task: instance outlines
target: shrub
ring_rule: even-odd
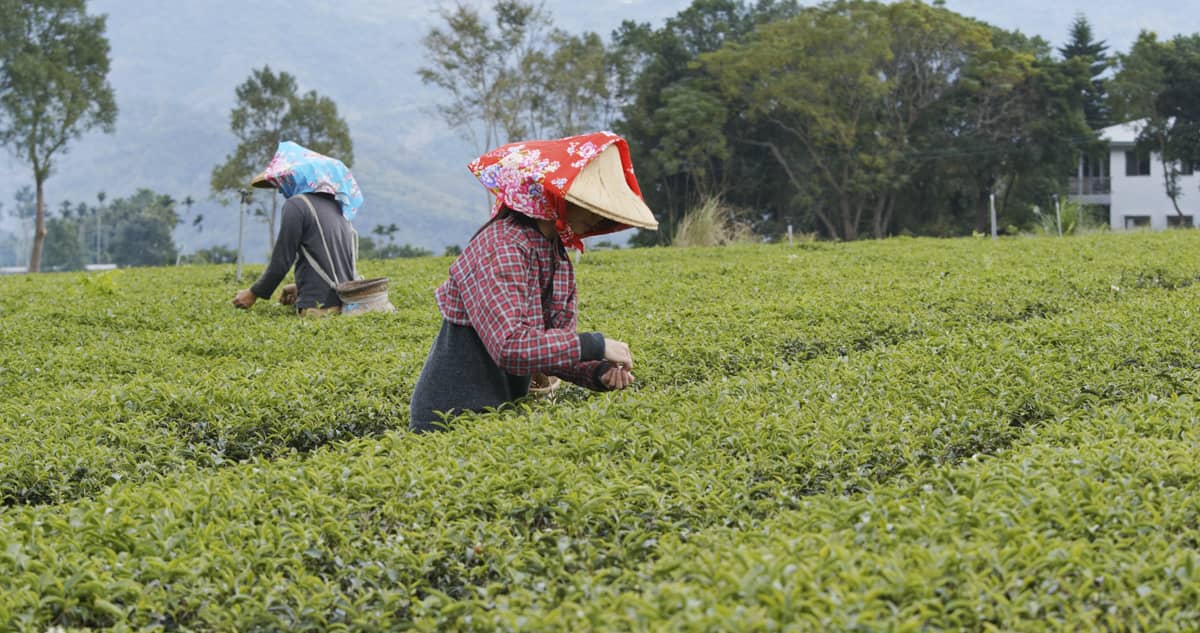
[[[733,208],[723,204],[719,198],[710,197],[697,208],[686,215],[679,225],[672,241],[673,246],[722,246],[727,244],[752,242],[754,237],[750,226],[739,219],[737,213]]]

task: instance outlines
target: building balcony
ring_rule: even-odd
[[[1070,177],[1068,180],[1068,193],[1072,196],[1086,196],[1107,195],[1111,193],[1111,177]]]

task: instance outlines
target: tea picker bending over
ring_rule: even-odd
[[[577,333],[575,276],[566,248],[583,249],[582,238],[634,227],[657,229],[657,220],[642,200],[624,139],[606,132],[548,141],[533,141],[502,146],[473,161],[468,168],[495,197],[491,219],[478,231],[449,270],[449,277],[436,291],[436,302],[444,319],[411,397],[410,429],[420,432],[444,428],[443,420],[460,412],[478,411],[518,399],[529,392],[531,374],[550,374],[594,390],[622,389],[633,383],[633,361],[628,345],[595,332]]]
[[[277,188],[287,199],[282,209],[280,230],[267,268],[252,286],[236,293],[233,303],[240,308],[250,308],[258,298],[268,299],[290,269],[295,266],[295,285],[285,287],[279,301],[287,305],[294,304],[298,313],[307,316],[320,316],[339,313],[343,306],[335,286],[356,280],[357,235],[351,224],[363,202],[359,187],[350,171],[341,161],[309,150],[288,140],[279,144],[277,152],[267,168],[253,179],[253,186],[263,188]]]

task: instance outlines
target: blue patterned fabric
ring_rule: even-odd
[[[317,153],[291,141],[284,141],[279,144],[277,151],[267,169],[255,179],[267,182],[278,189],[288,198],[301,193],[326,193],[334,196],[347,220],[353,221],[363,202],[363,197],[357,183],[352,174],[342,161]]]

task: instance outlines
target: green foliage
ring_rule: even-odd
[[[397,244],[390,242],[380,245],[373,239],[365,237],[359,237],[359,259],[378,259],[382,260],[402,258],[425,257],[433,256],[433,252],[423,248],[408,244]]]
[[[0,142],[17,157],[27,162],[33,173],[37,200],[30,272],[40,270],[43,242],[46,236],[44,190],[43,185],[52,173],[55,161],[69,143],[95,127],[111,133],[118,111],[107,77],[110,65],[108,40],[105,36],[105,16],[88,16],[84,0],[3,0],[0,4]]]
[[[661,107],[655,114],[656,124],[662,127],[659,131],[660,144],[651,151],[655,161],[665,175],[685,174],[691,177],[699,191],[710,189],[715,185],[707,180],[707,176],[715,171],[715,163],[729,159],[731,155],[724,132],[727,116],[725,107],[718,97],[704,90],[685,85],[676,84],[669,87],[662,96],[663,102]]]
[[[599,36],[591,31],[575,36],[554,27],[552,18],[542,4],[517,0],[496,0],[491,8],[495,24],[489,24],[480,10],[461,3],[441,11],[442,25],[433,28],[421,39],[427,64],[417,71],[423,82],[443,89],[449,100],[436,106],[444,121],[480,151],[508,142],[532,138],[565,136],[607,127],[617,108],[607,77],[618,74],[619,58],[612,56]]]
[[[225,162],[213,169],[212,191],[219,195],[230,195],[237,190],[248,186],[253,175],[265,168],[281,141],[292,140],[312,150],[336,157],[348,165],[353,164],[353,151],[347,124],[338,114],[335,103],[313,91],[300,95],[295,77],[286,72],[274,73],[269,66],[253,70],[249,78],[235,89],[237,104],[230,114],[230,128],[238,141],[238,146]]]
[[[13,203],[4,209],[5,213],[16,221],[16,231],[6,235],[4,241],[0,245],[0,261],[6,266],[27,266],[30,254],[29,247],[31,235],[37,211],[36,195],[32,187],[25,185],[18,189],[14,194]]]
[[[1108,102],[1107,85],[1108,81],[1103,76],[1109,68],[1108,48],[1104,41],[1094,41],[1090,21],[1082,14],[1078,14],[1072,24],[1069,42],[1058,49],[1065,60],[1080,58],[1088,64],[1088,72],[1091,84],[1085,89],[1084,113],[1089,126],[1095,131],[1112,124],[1111,112]]]
[[[1190,629],[1200,612],[1191,570],[1200,562],[1194,507],[1200,367],[1190,353],[1200,332],[1192,315],[1200,287],[1200,238],[1191,232],[1092,235],[1069,240],[891,240],[868,243],[591,252],[578,266],[582,329],[621,335],[638,356],[638,383],[631,391],[590,395],[571,387],[556,398],[460,419],[449,433],[417,437],[405,431],[409,395],[440,320],[430,292],[445,276],[447,258],[365,263],[365,276],[389,275],[395,314],[307,322],[276,305],[239,313],[226,303],[237,287],[227,266],[150,269],[0,279],[0,343],[11,352],[0,359],[0,543],[0,621],[8,629],[87,628],[213,630],[666,630],[871,629]]]
[[[643,191],[661,219],[668,240],[684,215],[714,194],[766,218],[754,228],[769,236],[782,236],[787,227],[845,240],[903,232],[961,234],[986,227],[988,196],[998,193],[1000,221],[1020,227],[1033,223],[1032,208],[1060,190],[1080,151],[1092,149],[1096,142],[1084,116],[1084,97],[1090,85],[1089,57],[1055,62],[1045,41],[996,29],[935,4],[846,0],[800,9],[794,3],[713,1],[698,1],[658,30],[626,23],[616,35],[617,48],[634,59],[638,73],[628,89],[621,131],[629,136]],[[634,243],[647,244],[664,238],[641,234]]]
[[[212,247],[204,249],[200,249],[190,256],[185,257],[185,263],[194,264],[227,264],[236,263],[237,259],[237,254],[235,250],[223,245],[217,245]]]
[[[295,78],[287,72],[274,73],[269,66],[253,70],[250,77],[235,89],[237,102],[230,114],[230,128],[239,143],[225,161],[213,168],[210,183],[213,194],[226,203],[231,202],[239,190],[248,188],[253,177],[267,166],[281,141],[292,141],[314,151],[337,158],[349,166],[354,162],[353,147],[347,122],[339,116],[336,103],[312,90],[301,95]],[[260,196],[254,212],[266,221],[271,248],[275,240],[278,198],[273,189]],[[263,198],[269,198],[271,205],[267,208]]]
[[[1200,34],[1177,36],[1170,41],[1159,42],[1153,33],[1143,32],[1133,46],[1130,53],[1119,57],[1120,69],[1113,81],[1113,93],[1119,111],[1130,119],[1145,119],[1137,140],[1140,150],[1156,153],[1162,167],[1164,191],[1171,200],[1177,213],[1182,216],[1178,199],[1185,195],[1180,179],[1185,164],[1195,165],[1200,159],[1200,65]]]
[[[67,218],[52,218],[47,221],[47,231],[43,261],[43,266],[46,270],[57,271],[81,270],[87,261],[77,223]]]
[[[180,222],[173,198],[144,188],[139,190],[131,197],[114,199],[106,208],[104,222],[111,228],[104,239],[107,253],[113,263],[123,266],[161,266],[175,263],[178,252],[173,240],[172,231]]]
[[[701,55],[726,47],[735,47],[753,36],[756,26],[797,14],[796,2],[770,0],[749,4],[731,0],[698,0],[655,30],[647,24],[624,23],[614,35],[613,52],[620,63],[614,68],[619,77],[613,92],[624,105],[616,129],[628,138],[644,196],[660,220],[660,231],[639,233],[632,241],[639,246],[670,242],[678,223],[690,209],[702,206],[704,199],[718,194],[748,208],[777,207],[791,196],[779,196],[782,188],[770,183],[782,175],[772,172],[773,159],[758,146],[748,144],[761,128],[744,115],[746,104],[744,99],[731,99],[722,94],[712,76],[698,63]]]
[[[609,123],[617,114],[611,97],[608,75],[612,69],[610,54],[600,36],[592,32],[575,35],[556,29],[550,33],[547,53],[538,57],[543,65],[525,70],[545,78],[544,96],[539,105],[540,126],[537,135],[568,136],[610,127]]]

